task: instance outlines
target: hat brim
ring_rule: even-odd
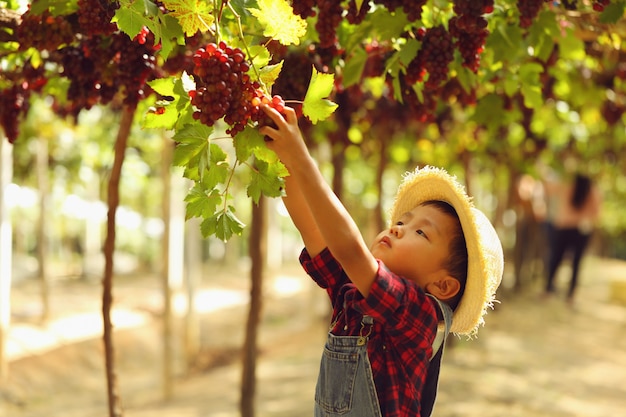
[[[474,207],[464,188],[455,178],[442,169],[428,166],[406,174],[398,190],[391,212],[392,225],[405,213],[427,201],[434,200],[448,202],[457,212],[466,241],[468,256],[468,273],[464,294],[454,312],[451,333],[473,335],[484,322],[483,316],[495,301],[495,293],[501,281],[503,268],[503,255],[501,243],[491,223],[482,212]]]

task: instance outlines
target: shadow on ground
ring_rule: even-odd
[[[561,296],[545,300],[540,297],[539,282],[530,282],[521,294],[513,294],[505,285],[498,295],[501,302],[486,318],[487,323],[475,340],[453,339],[445,354],[435,415],[439,417],[596,417],[619,414],[626,406],[626,306],[611,301],[609,290],[612,280],[626,280],[626,262],[589,257],[583,264],[578,300],[574,309],[567,306]],[[203,349],[187,372],[184,363],[177,363],[171,399],[164,400],[158,278],[125,278],[116,282],[115,305],[135,319],[127,327],[120,325],[115,337],[119,388],[124,417],[238,417],[240,368],[239,355],[247,311],[245,274],[238,271],[214,271],[205,281],[207,294],[219,294],[218,298],[202,298],[201,334]],[[11,362],[9,378],[0,385],[0,417],[103,417],[108,415],[102,346],[99,336],[63,338],[63,326],[37,326],[31,318],[37,302],[36,284],[23,283],[14,289],[14,325],[23,332]],[[274,274],[267,284],[257,372],[256,410],[259,417],[295,417],[312,415],[312,401],[320,354],[325,336],[326,296],[297,269],[291,268],[285,275]],[[59,283],[54,290],[59,319],[100,311],[100,288],[91,282]],[[39,329],[40,336],[48,333],[49,344],[28,347],[26,328]],[[567,277],[565,268],[559,278],[559,285],[565,289]],[[76,325],[76,321],[65,321],[65,327]]]

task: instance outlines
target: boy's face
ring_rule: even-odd
[[[428,205],[421,205],[402,215],[398,221],[388,229],[381,232],[376,238],[371,248],[372,254],[383,262],[391,271],[416,283],[425,290],[427,285],[447,275],[447,271],[442,267],[449,255],[449,244],[455,230],[455,220],[435,207]]]

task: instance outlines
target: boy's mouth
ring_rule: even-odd
[[[387,236],[385,236],[381,238],[380,243],[385,245],[389,247],[391,247],[391,241],[389,237]]]

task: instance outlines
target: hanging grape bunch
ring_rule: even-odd
[[[197,50],[193,57],[194,65],[192,74],[196,84],[196,90],[190,91],[191,103],[197,109],[192,116],[207,126],[213,126],[218,120],[223,119],[229,126],[226,132],[232,136],[243,130],[249,122],[257,122],[262,119],[263,113],[260,109],[260,104],[267,104],[275,108],[282,113],[284,106],[283,100],[278,96],[270,98],[262,91],[258,82],[251,79],[248,73],[251,67],[241,49],[228,47],[223,41],[218,44],[211,43]]]

